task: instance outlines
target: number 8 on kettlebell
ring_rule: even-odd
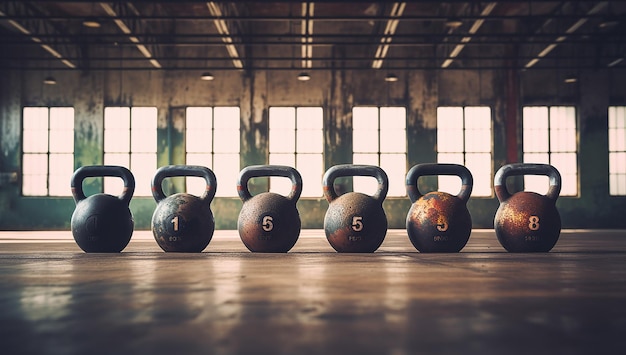
[[[337,252],[360,253],[371,253],[378,249],[384,240],[387,229],[387,219],[382,204],[388,191],[388,177],[382,169],[376,166],[344,164],[334,166],[328,169],[323,178],[323,188],[324,194],[329,204],[324,221],[324,227],[328,242]],[[378,183],[378,189],[372,197],[359,192],[349,192],[339,196],[334,189],[334,181],[338,178],[348,176],[370,176],[376,178]]]
[[[561,222],[559,213],[556,207],[556,203],[561,189],[561,176],[557,169],[551,165],[545,164],[530,164],[519,163],[502,166],[497,172],[494,179],[494,189],[500,204],[494,219],[494,226],[497,237],[501,245],[509,252],[547,252],[552,249],[558,240],[561,228]],[[549,177],[549,189],[545,196],[534,192],[522,191],[511,195],[506,186],[506,178],[516,175],[544,175]]]

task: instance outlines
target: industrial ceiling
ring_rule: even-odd
[[[626,1],[499,1],[495,2],[422,0],[401,2],[331,1],[309,2],[283,1],[161,1],[106,2],[66,1],[0,1],[0,69],[5,70],[244,70],[354,70],[487,69],[510,68],[522,70],[562,68],[575,69],[622,67],[626,66]]]

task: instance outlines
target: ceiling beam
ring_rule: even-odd
[[[537,56],[525,64],[524,68],[528,69],[538,63],[540,59],[545,57],[547,55],[561,43],[567,39],[567,35],[571,35],[581,27],[588,21],[587,17],[580,18],[565,31],[565,35],[562,35],[556,38],[554,42],[549,44],[541,51],[537,55]],[[608,5],[608,2],[604,1],[596,4],[593,8],[588,11],[586,15],[593,15],[599,13],[602,9]]]
[[[312,53],[313,49],[312,42],[313,29],[314,3],[304,2],[306,3],[302,3],[302,16],[303,18],[301,22],[302,48],[301,46],[302,63],[301,64],[302,68],[312,68]]]
[[[4,4],[0,9],[0,19],[5,18],[7,22],[11,27],[24,35],[69,68],[73,69],[78,68],[76,64],[67,58],[72,56],[72,52],[77,54],[81,52],[74,48],[70,48],[69,43],[46,43],[41,37],[54,38],[58,35],[61,39],[67,35],[61,33],[47,21],[43,20],[29,20],[32,26],[25,23],[21,23],[8,17],[19,14],[22,15],[28,15],[34,12],[21,3]],[[70,55],[63,55],[60,48],[54,47],[64,47]],[[52,34],[53,36],[48,36]]]
[[[235,68],[242,69],[243,67],[243,63],[238,52],[231,35],[229,29],[225,20],[221,18],[223,15],[218,3],[216,2],[207,2],[207,6],[211,14],[211,15],[215,17],[214,22],[215,26],[217,30],[221,36],[222,40],[226,45],[226,49],[232,60],[232,62]]]
[[[384,32],[377,49],[372,66],[373,69],[380,69],[387,54],[389,48],[389,44],[391,43],[399,22],[398,18],[401,17],[404,11],[406,4],[405,2],[394,2],[390,15],[390,19],[387,21],[386,26]]]
[[[117,12],[110,4],[106,3],[99,3],[102,8],[109,16],[114,18],[113,21],[122,32],[127,35],[129,40],[135,44],[137,48],[149,61],[155,68],[162,68],[161,64],[155,59],[149,49],[143,44],[141,42],[137,36],[133,34],[133,33],[123,20],[116,18],[118,16]]]
[[[453,49],[446,60],[442,63],[441,67],[446,68],[450,66],[455,58],[459,55],[464,48],[466,44],[470,42],[472,38],[471,36],[466,36],[461,39],[461,43],[457,44]],[[485,20],[483,17],[474,21],[468,32],[469,35],[473,35],[477,33],[480,28],[483,24]],[[497,4],[496,2],[491,2],[485,6],[481,12],[480,16],[485,17],[489,15],[493,10]]]

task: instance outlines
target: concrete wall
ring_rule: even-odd
[[[558,202],[564,228],[625,228],[626,220],[622,217],[626,201],[625,197],[610,197],[608,193],[607,106],[626,104],[626,87],[622,79],[626,71],[613,69],[581,72],[577,84],[563,84],[558,72],[537,70],[524,72],[459,70],[395,72],[401,79],[395,83],[384,82],[385,71],[312,71],[312,80],[303,83],[296,80],[297,71],[215,72],[216,79],[211,82],[200,81],[196,72],[165,72],[161,71],[89,72],[67,71],[3,72],[0,84],[0,172],[21,172],[21,112],[23,106],[69,105],[75,107],[75,167],[102,163],[103,129],[103,111],[105,106],[156,106],[158,110],[158,165],[184,164],[184,108],[188,106],[215,106],[232,105],[241,107],[241,166],[266,163],[268,154],[268,108],[274,105],[322,106],[324,110],[325,167],[351,162],[351,110],[354,105],[401,105],[407,108],[408,155],[406,169],[418,163],[436,161],[436,108],[440,105],[490,105],[493,113],[493,172],[513,157],[521,158],[521,125],[519,120],[522,104],[572,104],[578,107],[580,195],[576,197],[561,197]],[[41,198],[20,196],[19,182],[0,185],[0,229],[68,229],[74,205],[72,198]],[[234,229],[241,204],[238,198],[216,198],[212,205],[218,229]],[[498,202],[495,197],[470,199],[468,204],[476,228],[491,228]],[[323,199],[301,199],[298,204],[301,213],[303,228],[321,228],[328,203]],[[391,228],[403,228],[410,201],[406,198],[388,198],[384,204]],[[131,205],[138,229],[148,229],[155,203],[151,198],[135,197]],[[422,189],[436,189],[435,178],[419,179]],[[42,85],[43,76],[54,75],[59,83],[53,86]],[[100,183],[96,180],[85,187],[87,193],[98,191]],[[250,188],[255,193],[266,189],[261,182]]]

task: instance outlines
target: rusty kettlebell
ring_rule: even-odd
[[[371,253],[377,250],[384,240],[387,230],[387,219],[382,205],[388,191],[388,177],[382,169],[376,166],[344,164],[334,166],[328,169],[323,178],[323,188],[324,194],[329,204],[324,221],[324,230],[329,243],[337,252],[360,253]],[[374,195],[370,196],[359,192],[349,192],[339,196],[334,189],[334,182],[336,178],[348,176],[370,176],[376,178],[378,182],[378,188]]]
[[[71,228],[74,239],[80,248],[86,252],[101,252],[114,253],[122,251],[128,244],[133,233],[134,221],[129,206],[135,187],[134,175],[126,168],[119,166],[103,165],[99,166],[84,166],[77,169],[71,179],[71,190],[76,206],[71,218]],[[82,184],[85,178],[92,177],[105,177],[103,176],[119,177],[124,181],[124,187],[122,193],[118,196],[100,193],[85,197]]]
[[[241,240],[248,249],[253,252],[284,253],[289,251],[295,244],[299,237],[301,226],[301,221],[296,205],[302,191],[302,178],[299,172],[292,167],[279,165],[255,165],[244,168],[240,173],[237,187],[239,195],[243,203],[238,220],[238,229]],[[287,197],[271,192],[265,192],[252,196],[248,187],[248,180],[254,177],[271,177],[269,176],[288,177],[292,183],[292,190]]]
[[[152,182],[152,193],[157,205],[152,217],[152,232],[157,243],[165,252],[202,252],[212,239],[215,224],[210,205],[216,193],[217,183],[214,173],[208,168],[203,166],[183,165],[170,165],[159,168],[154,175]],[[163,190],[162,183],[165,178],[180,176],[201,177],[207,183],[203,194],[199,197],[186,193],[177,193],[166,197]]]
[[[516,163],[503,166],[497,171],[494,181],[494,189],[500,204],[495,216],[494,222],[495,232],[500,243],[508,252],[547,252],[551,250],[558,240],[561,228],[561,222],[559,213],[556,207],[556,200],[558,199],[561,187],[561,176],[557,169],[551,165],[545,164]],[[549,188],[546,196],[533,192],[521,191],[511,195],[506,186],[506,178],[516,175],[545,175],[549,177]]]
[[[471,172],[464,166],[456,164],[419,164],[412,167],[406,175],[406,190],[412,204],[406,219],[406,227],[409,238],[415,248],[421,252],[459,252],[467,243],[471,234],[472,220],[466,205],[473,187],[473,178]],[[460,177],[462,185],[459,193],[455,196],[445,192],[435,191],[422,195],[417,184],[419,177],[428,175],[452,175]]]

